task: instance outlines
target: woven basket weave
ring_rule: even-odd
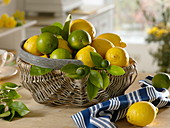
[[[86,84],[87,78],[84,78],[79,80],[71,79],[65,76],[64,73],[59,70],[54,70],[44,75],[38,76],[30,76],[30,71],[31,65],[18,58],[17,62],[20,72],[21,84],[22,82],[23,88],[24,87],[29,90],[33,98],[36,102],[46,104],[65,105],[84,106],[88,106],[101,102],[105,101],[113,97],[115,97],[124,94],[125,90],[133,83],[137,76],[137,72],[136,65],[135,61],[132,60],[130,66],[124,68],[125,72],[127,72],[123,75],[119,76],[114,76],[109,74],[110,78],[110,85],[105,89],[107,90],[100,90],[97,96],[91,101],[88,100],[86,90]]]

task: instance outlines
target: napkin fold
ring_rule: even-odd
[[[170,106],[170,99],[168,98],[169,94],[169,92],[167,89],[163,88],[154,88],[152,85],[152,76],[147,76],[144,80],[140,80],[139,83],[139,84],[142,88],[138,90],[132,92],[125,95],[117,96],[119,97],[112,98],[107,101],[100,103],[97,104],[90,107],[71,116],[78,128],[117,128],[115,124],[112,122],[115,122],[120,119],[124,118],[129,107],[131,105],[136,102],[143,101],[148,101],[152,103],[157,107],[160,108],[168,106]]]

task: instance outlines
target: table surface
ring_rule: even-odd
[[[81,107],[60,106],[49,106],[35,102],[28,91],[26,89],[22,88],[18,90],[18,91],[22,96],[23,97],[19,100],[25,103],[27,107],[32,111],[24,117],[22,118],[16,119],[11,122],[5,121],[0,119],[0,128],[76,128],[76,126],[72,120],[70,116],[80,111],[86,109]],[[167,107],[159,110],[158,114],[156,118],[152,123],[145,127],[146,128],[169,128],[170,126],[169,122],[170,118],[170,109]],[[130,86],[126,92],[127,93],[128,93],[135,90],[139,88],[138,81],[145,78],[147,75],[151,75],[148,73],[139,73],[137,78],[134,83]],[[127,119],[122,119],[114,123],[120,128],[137,128],[137,127],[130,124],[125,120]],[[19,74],[16,75],[7,79],[1,80],[0,83],[1,84],[5,82],[13,82],[17,84],[20,84]]]

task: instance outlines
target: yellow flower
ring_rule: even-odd
[[[3,23],[2,19],[0,19],[0,27],[1,29],[4,25],[4,21]]]
[[[12,1],[10,0],[3,0],[3,3],[7,5],[8,4]]]
[[[24,25],[25,21],[25,12],[17,10],[16,11],[13,15],[13,16],[16,20],[20,20]]]
[[[8,19],[9,18],[8,14],[5,13],[1,15],[1,20],[5,23]]]
[[[153,34],[157,32],[158,31],[158,27],[154,27],[150,29],[149,29],[147,33],[149,34]]]
[[[10,28],[11,28],[15,27],[17,23],[15,19],[13,18],[15,17],[9,17],[7,21],[5,23],[5,27]]]

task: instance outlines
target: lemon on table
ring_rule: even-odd
[[[99,53],[104,59],[105,57],[105,55],[108,50],[113,47],[115,46],[109,41],[109,40],[97,38],[98,39],[94,39],[91,44],[91,46],[95,48],[98,54]]]
[[[105,58],[109,61],[111,65],[116,65],[117,66],[124,67],[128,66],[129,62],[129,56],[128,52],[124,49],[120,47],[112,47],[114,48],[110,48],[106,53],[106,54]]]
[[[76,30],[74,31],[69,35],[68,40],[69,46],[73,49],[77,51],[82,48],[90,44],[91,44],[91,37],[90,36],[86,31],[82,30]]]
[[[95,66],[91,58],[90,53],[91,52],[96,52],[96,50],[94,48],[89,45],[79,50],[76,55],[75,58],[82,61],[84,64],[85,65],[89,66],[90,67],[94,67]]]
[[[62,48],[57,48],[57,49],[53,51],[50,55],[50,58],[55,59],[71,59],[72,57],[71,53],[67,50]]]
[[[155,75],[154,76],[152,80],[152,85],[157,88],[164,88],[169,89],[170,85],[170,75],[166,73],[160,73],[162,72],[158,73]]]
[[[126,47],[126,43],[122,42],[120,36],[116,35],[118,34],[110,33],[104,33],[100,35],[96,38],[108,39],[106,40],[108,40],[114,44],[114,46],[118,46],[123,48]]]
[[[49,54],[58,47],[58,39],[52,34],[48,32],[47,32],[40,34],[37,40],[37,49],[43,54]]]
[[[63,48],[67,50],[71,53],[73,53],[73,50],[68,46],[68,42],[65,40],[61,38],[58,38],[58,48]]]
[[[38,35],[35,35],[33,36],[26,40],[26,41],[23,46],[23,49],[28,52],[34,55],[40,56],[41,54],[42,56],[41,52],[38,51],[37,47],[36,42],[38,38]]]
[[[70,27],[70,31],[72,32],[76,30],[83,30],[87,31],[90,35],[93,40],[96,34],[96,31],[94,26],[88,21],[83,19],[76,19],[72,21]]]
[[[141,102],[137,102],[131,105],[128,110],[126,116],[128,122],[134,125],[139,126],[145,126],[151,123],[156,117],[158,110],[159,109],[152,104],[152,103],[145,101],[139,101]]]

